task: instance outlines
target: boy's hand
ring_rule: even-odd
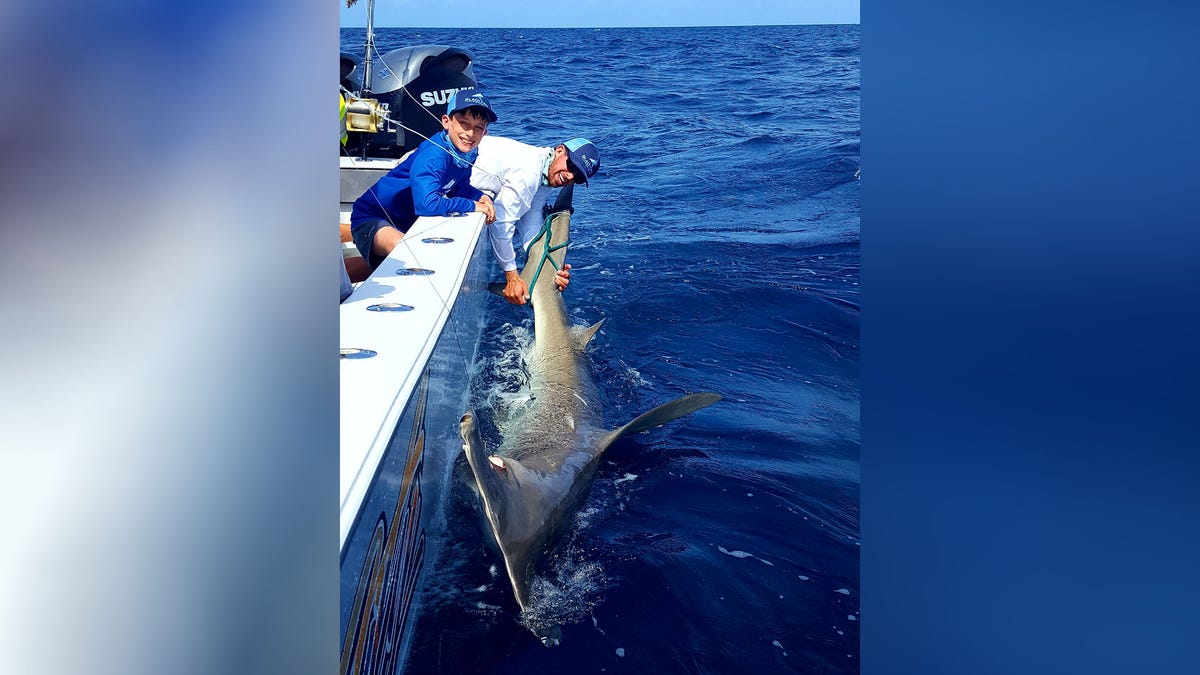
[[[488,225],[495,221],[495,212],[493,203],[490,197],[485,194],[479,200],[475,202],[475,211],[485,213],[485,221]]]

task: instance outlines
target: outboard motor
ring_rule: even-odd
[[[359,58],[353,55],[345,52],[340,52],[340,85],[348,90],[353,92],[358,90],[361,86],[361,72],[356,79],[351,76],[356,72],[359,63]]]
[[[365,92],[361,86],[346,86],[365,98],[377,99],[387,109],[386,116],[400,122],[413,132],[386,121],[378,133],[349,133],[346,150],[349,154],[367,157],[397,158],[442,130],[441,120],[450,92],[476,86],[472,68],[473,56],[468,50],[438,45],[426,45],[397,49],[384,54],[378,62],[373,64],[372,82]],[[361,83],[361,69],[356,67],[347,75],[343,75],[343,82]],[[348,62],[343,54],[343,73]]]

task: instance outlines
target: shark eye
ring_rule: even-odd
[[[503,461],[500,457],[494,455],[487,458],[495,470],[502,472],[506,471],[506,467]]]

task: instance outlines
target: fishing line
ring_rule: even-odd
[[[427,282],[434,291],[446,312],[450,323],[455,333],[455,340],[460,353],[460,359],[463,363],[465,368],[469,371],[470,367],[466,360],[461,338],[457,324],[449,319],[451,313],[448,298],[442,297],[431,279],[427,279]],[[410,244],[410,240],[402,230],[402,237],[399,243],[404,245],[419,267],[424,267]],[[386,207],[382,203],[377,193],[371,192],[377,203],[392,227],[399,230]],[[427,141],[432,140],[423,134],[402,124],[398,121],[381,114],[382,118],[406,130],[414,133]],[[452,152],[433,142],[433,145],[451,157],[452,160],[459,160]],[[473,169],[476,165],[469,161],[464,163],[468,164]],[[487,227],[486,221],[481,230]],[[482,230],[479,236],[484,236]],[[484,169],[479,170],[488,174]]]
[[[451,311],[448,300],[439,293],[433,282],[430,278],[428,283],[441,303],[454,330],[456,344],[459,350],[460,359],[468,370],[470,366],[466,361],[462,340],[458,327],[450,318]],[[549,230],[551,215],[546,220],[542,231],[546,234],[543,254],[529,288],[531,292],[539,277],[542,267],[549,254],[567,246],[570,242],[565,242],[555,247],[549,247]],[[380,111],[380,118],[427,141],[431,138]],[[407,89],[407,85],[401,85],[400,90],[422,110],[439,124],[442,120],[427,108]],[[400,230],[379,198],[378,194],[369,189],[388,222],[393,228]],[[403,235],[399,243],[404,245],[418,266],[424,266],[409,243],[409,239]],[[477,162],[466,161],[472,170],[476,170],[501,182],[501,177],[477,165]],[[389,74],[396,76],[395,72],[388,65],[376,47],[371,45],[380,62]],[[452,152],[435,143],[433,145],[455,160],[459,160]],[[343,85],[339,85],[341,90],[353,99],[359,98]],[[557,271],[561,269],[551,257],[550,261]],[[341,149],[346,156],[352,157],[343,145]]]
[[[451,312],[448,299],[440,294],[430,278],[426,280],[441,303],[445,311],[455,333],[455,339],[460,355],[460,359],[468,370],[470,366],[466,361],[461,336],[457,327],[449,317]],[[402,237],[399,243],[404,245],[416,264],[423,267],[423,264],[409,243],[409,238],[404,236],[405,232],[395,224],[388,210],[382,203],[377,193],[369,189],[384,215],[390,225],[402,233]],[[432,140],[420,132],[381,112],[380,117],[384,120],[416,135],[427,141]],[[419,108],[423,110],[436,121],[440,122],[439,118],[419,103],[407,89],[405,85],[400,89],[416,102]],[[499,177],[484,169],[477,167],[474,162],[464,161],[473,170],[477,168],[481,172],[498,179]],[[435,143],[433,145],[448,155],[454,160],[459,160],[452,152]],[[390,74],[396,75],[385,62],[380,54],[380,61]],[[342,85],[339,85],[341,90],[354,98],[359,98]],[[343,147],[342,151],[349,157],[349,152]]]
[[[570,242],[566,241],[557,246],[551,247],[549,243],[550,239],[550,227],[551,219],[557,214],[550,214],[546,218],[539,237],[544,235],[542,256],[535,271],[534,275],[527,291],[531,294],[540,275],[544,263],[548,259],[557,272],[561,270],[557,263],[549,254],[568,246]],[[407,89],[406,85],[402,85],[400,89],[422,110],[437,122],[441,120],[418,101],[414,95]],[[496,179],[502,183],[500,177],[472,163],[473,168]],[[412,131],[418,135],[424,137],[423,135],[402,125],[398,122],[384,116],[384,119],[391,121],[405,129]],[[383,61],[381,55],[379,60]],[[389,72],[395,73],[389,69]],[[443,147],[443,151],[447,152]]]
[[[399,89],[413,101],[417,107],[428,115],[436,122],[441,123],[441,118],[434,114],[426,107],[407,89],[407,84],[402,84]],[[425,140],[431,140],[427,136],[380,112],[381,118],[405,130],[413,133]],[[391,69],[373,42],[371,47],[383,68],[390,75],[399,79],[399,75]],[[500,176],[492,173],[481,167],[477,167],[475,163],[469,163],[472,168],[500,181]],[[351,92],[343,85],[339,85],[342,91],[354,98],[360,98]],[[449,153],[446,149],[438,147],[445,152]]]
[[[457,324],[451,319],[452,311],[449,304],[448,298],[442,296],[431,278],[425,281],[442,304],[442,309],[447,313],[447,322],[450,323],[455,335],[455,342],[459,352],[460,360],[463,364],[465,370],[469,372],[470,366],[465,357],[465,352],[462,339]],[[417,267],[425,267],[410,243],[410,239],[403,235],[408,234],[396,225],[388,210],[382,203],[377,193],[370,189],[367,191],[372,194],[388,222],[391,226],[401,232],[402,237],[398,244],[403,244],[411,256]],[[429,138],[381,114],[385,120],[394,123],[428,140]],[[433,144],[448,154],[451,154],[439,145]]]

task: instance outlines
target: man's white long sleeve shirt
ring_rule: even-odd
[[[546,169],[553,157],[554,148],[532,146],[509,138],[487,135],[479,144],[479,153],[471,177],[471,185],[492,195],[496,217],[488,230],[496,260],[505,272],[517,270],[513,240],[514,233],[519,233],[521,245],[525,248],[540,231],[543,224],[543,207],[554,189],[545,184]]]

